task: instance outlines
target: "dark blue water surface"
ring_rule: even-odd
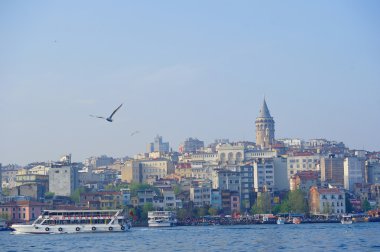
[[[337,224],[264,225],[208,226],[198,226],[163,228],[133,228],[129,231],[124,233],[97,233],[36,235],[14,235],[9,232],[0,232],[0,251],[4,252],[19,251],[119,251],[308,251],[380,251],[380,223],[357,223],[350,225]]]

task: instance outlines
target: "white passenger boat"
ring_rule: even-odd
[[[341,219],[341,223],[344,224],[352,224],[353,220],[352,222],[352,215],[343,215]]]
[[[149,227],[171,227],[176,225],[177,223],[176,215],[175,212],[169,211],[149,211],[148,214],[148,223]]]
[[[72,233],[95,232],[122,232],[130,229],[131,225],[124,215],[123,210],[45,210],[31,225],[21,224],[15,224],[11,226],[15,233],[45,234],[54,233]]]

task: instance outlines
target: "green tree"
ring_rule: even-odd
[[[288,194],[288,200],[290,208],[290,211],[294,213],[303,213],[307,212],[307,205],[306,201],[305,194],[303,191],[299,190],[294,190],[296,191],[290,191]]]
[[[153,204],[151,202],[147,202],[146,204],[145,202],[142,208],[142,216],[141,214],[142,219],[145,219],[143,220],[147,219],[148,215],[149,210],[150,211],[153,211],[154,209]]]
[[[202,207],[197,208],[197,213],[196,213],[198,217],[201,217],[207,215],[208,211],[208,207],[206,206]]]
[[[361,206],[363,211],[366,212],[370,210],[371,210],[371,206],[368,200],[366,199],[363,201],[362,202]]]
[[[218,210],[216,208],[210,207],[208,210],[209,215],[214,216],[218,214]]]
[[[266,192],[262,193],[258,196],[256,201],[254,205],[252,206],[251,211],[252,214],[259,214],[270,213],[271,211],[271,200],[270,193]]]
[[[350,196],[347,192],[345,195],[345,196],[346,213],[351,213],[353,211],[353,207],[351,202],[350,200]]]
[[[185,208],[179,208],[181,209],[177,209],[176,213],[177,217],[179,220],[183,220],[189,218],[191,218],[192,217],[191,212],[187,211],[189,210]]]
[[[272,213],[275,214],[281,213],[281,204],[277,204],[279,205],[275,205],[273,208],[272,206]]]
[[[291,211],[291,207],[289,201],[287,200],[283,200],[283,201],[280,206],[280,212],[283,213],[289,213]]]
[[[173,190],[175,195],[177,195],[181,193],[182,191],[181,186],[176,184],[176,185],[173,186]]]
[[[2,194],[5,196],[9,196],[10,192],[10,189],[7,187],[3,187],[2,190]]]
[[[85,192],[85,188],[81,187],[78,188],[72,193],[71,198],[74,202],[79,203],[80,199],[80,194]]]

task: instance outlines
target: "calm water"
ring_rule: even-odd
[[[352,225],[332,224],[272,225],[218,226],[159,228],[132,228],[129,232],[121,233],[77,234],[45,235],[13,235],[8,232],[0,232],[0,251],[4,252],[17,251],[117,251],[246,251],[320,251],[328,252],[333,251],[380,251],[380,223],[356,223]]]

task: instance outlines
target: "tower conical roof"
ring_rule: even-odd
[[[259,114],[259,117],[264,118],[271,118],[271,116],[265,100],[265,97],[263,103],[263,104]]]

